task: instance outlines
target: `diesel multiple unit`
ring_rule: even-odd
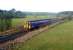
[[[26,32],[27,32],[34,29],[46,26],[47,25],[49,25],[53,23],[59,22],[59,19],[55,18],[56,19],[44,19],[40,20],[28,21],[23,22],[23,25],[12,29],[4,32],[0,32],[3,34],[1,35],[0,36],[0,42],[3,42],[14,39],[17,37],[18,37],[22,34],[26,34]]]

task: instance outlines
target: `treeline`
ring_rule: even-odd
[[[21,18],[25,17],[25,13],[21,11],[17,11],[14,9],[12,9],[8,11],[6,10],[0,10],[0,18]]]
[[[66,19],[72,20],[73,18],[73,11],[64,11],[57,13],[57,17],[64,17]]]
[[[47,16],[56,15],[56,13],[52,13],[44,12],[23,12],[28,16]]]
[[[7,11],[9,10],[0,10],[0,19],[1,17],[6,18],[25,18],[27,16],[49,16],[47,15],[52,16],[56,15],[56,13],[52,13],[44,12],[27,12],[17,11],[14,9],[10,9],[12,10]]]
[[[12,18],[24,18],[25,16],[24,12],[18,11],[14,10],[16,9],[12,9],[8,11],[6,10],[0,10],[0,31],[4,31],[10,29],[10,28],[12,24],[11,21],[12,23]]]

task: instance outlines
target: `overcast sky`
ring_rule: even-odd
[[[0,0],[0,9],[9,10],[13,8],[15,8],[17,10],[26,11],[39,12],[53,12],[66,11],[73,11],[73,0]]]

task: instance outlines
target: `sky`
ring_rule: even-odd
[[[73,11],[73,0],[0,0],[0,9],[7,10],[11,10],[9,9],[15,8],[17,10],[24,11],[37,12],[54,12],[67,11]]]

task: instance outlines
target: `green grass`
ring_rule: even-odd
[[[24,21],[32,20],[36,20],[43,19],[51,18],[53,17],[45,16],[26,16],[26,18],[16,18],[12,19],[12,26],[14,26],[19,25],[24,23]]]
[[[36,36],[33,38],[27,41],[25,44],[19,45],[16,46],[17,50],[73,50],[73,21],[72,21],[65,23],[57,26],[49,30],[48,28],[48,31],[46,31],[37,36]]]
[[[30,20],[36,20],[45,19],[49,18],[47,19],[52,18],[53,18],[55,17],[47,16],[27,16],[27,18],[25,19]]]
[[[19,25],[25,21],[24,19],[26,18],[22,18],[18,19],[20,18],[14,18],[16,19],[12,19],[12,26],[14,26]]]

